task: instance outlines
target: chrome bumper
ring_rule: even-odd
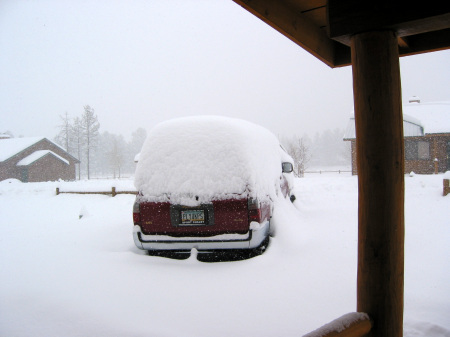
[[[141,232],[140,226],[134,225],[133,235],[134,241],[138,249],[154,251],[166,251],[170,250],[174,251],[189,250],[195,247],[198,251],[207,250],[238,249],[251,249],[259,247],[268,236],[270,231],[270,222],[268,221],[263,224],[258,225],[256,229],[251,229],[245,234],[228,234],[206,237],[174,237],[163,235],[146,235]]]

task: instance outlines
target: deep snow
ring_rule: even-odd
[[[263,200],[268,197],[275,198],[279,194],[281,166],[283,156],[293,163],[288,154],[283,152],[275,135],[263,127],[241,119],[206,115],[178,118],[162,122],[151,129],[142,148],[136,170],[135,186],[147,200],[169,201],[176,204],[193,205],[222,199],[239,198],[245,191],[250,196]]]
[[[355,309],[356,305],[357,205],[357,178],[346,174],[310,175],[296,181],[296,200],[294,206],[287,201],[277,201],[273,220],[277,226],[277,233],[264,255],[242,261],[211,263],[200,262],[192,257],[186,260],[176,260],[146,255],[135,247],[132,238],[132,195],[119,195],[115,197],[96,195],[55,194],[56,186],[63,190],[110,190],[113,185],[119,190],[133,189],[133,181],[97,181],[66,183],[36,183],[0,182],[0,336],[9,336],[280,336],[301,336]],[[405,303],[405,336],[450,336],[450,244],[450,196],[442,197],[442,175],[407,175],[405,179],[406,188]]]

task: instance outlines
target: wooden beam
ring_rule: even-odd
[[[367,314],[361,313],[350,313],[345,315],[344,315],[333,321],[303,336],[304,337],[313,337],[317,336],[326,337],[360,337],[364,336],[371,330],[372,326],[372,322]]]
[[[349,0],[328,0],[327,9],[328,32],[330,37],[344,44],[349,45],[351,36],[363,32],[387,29],[395,31],[399,37],[425,33],[450,28],[450,1],[428,0],[425,7],[422,2],[414,2],[402,0],[383,0],[371,1]]]
[[[357,34],[351,40],[356,136],[359,198],[358,223],[357,311],[367,313],[374,322],[371,332],[367,336],[379,337],[383,336],[400,337],[403,332],[403,291],[404,269],[404,155],[400,73],[397,37],[392,31],[383,31]]]
[[[405,43],[405,45],[399,45],[400,49],[400,56],[404,56],[417,54],[426,52],[437,51],[446,49],[450,49],[450,29],[444,29],[442,30],[409,36],[402,37],[402,39]]]
[[[279,32],[331,67],[346,65],[350,63],[350,50],[344,46],[339,47],[339,43],[329,39],[325,30],[318,27],[309,21],[306,17],[289,6],[286,2],[269,0],[232,0]],[[339,52],[336,56],[336,48]]]
[[[398,44],[400,49],[408,49],[409,47],[407,41],[404,39],[406,38],[398,37]]]

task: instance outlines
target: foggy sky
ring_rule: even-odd
[[[10,131],[16,136],[43,136],[51,138],[58,132],[59,116],[68,113],[70,117],[81,116],[85,105],[93,106],[101,125],[100,130],[130,136],[139,126],[148,130],[157,123],[166,119],[190,115],[211,114],[242,118],[263,125],[277,135],[311,135],[329,128],[345,128],[353,107],[351,67],[332,69],[230,0],[125,0],[121,1],[53,0],[28,1],[22,0],[1,0],[0,5],[0,132]],[[401,58],[402,91],[404,103],[413,95],[419,96],[422,101],[450,101],[450,51],[443,51]]]

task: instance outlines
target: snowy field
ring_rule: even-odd
[[[273,220],[278,232],[263,255],[243,261],[209,263],[201,262],[194,257],[184,260],[148,256],[134,246],[132,238],[132,215],[133,195],[119,195],[115,197],[96,195],[55,194],[56,186],[63,190],[110,190],[113,185],[119,190],[133,189],[133,181],[97,181],[66,183],[0,183],[0,267],[0,336],[93,336],[100,337],[159,336],[207,337],[216,336],[300,336],[356,309],[357,205],[357,178],[346,174],[311,174],[296,180],[296,203],[278,201]],[[409,175],[405,177],[406,189],[405,315],[404,336],[450,336],[450,196],[442,197],[442,175],[433,176]]]

